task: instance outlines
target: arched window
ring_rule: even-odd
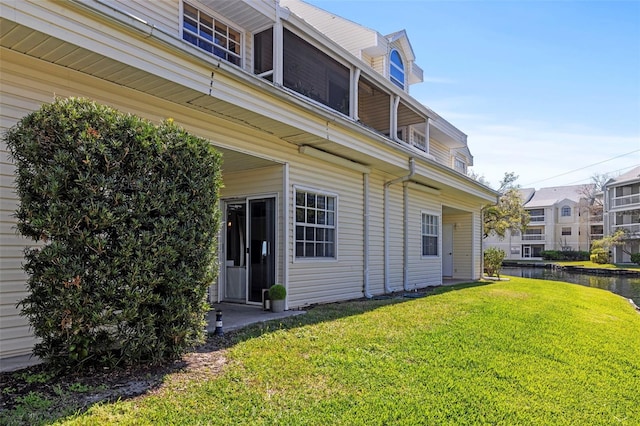
[[[403,62],[400,53],[395,49],[391,51],[390,58],[390,80],[399,87],[404,90],[405,75],[405,71]]]
[[[567,206],[563,206],[561,210],[561,216],[563,217],[567,217],[571,216],[571,207]]]

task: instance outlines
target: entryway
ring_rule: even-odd
[[[207,315],[207,331],[212,334],[215,330],[216,324],[216,310],[222,311],[223,332],[233,331],[247,326],[252,324],[306,314],[305,310],[290,310],[277,313],[269,311],[265,311],[260,307],[234,303],[221,303],[212,305],[212,309]]]
[[[226,200],[225,205],[225,272],[223,294],[223,300],[237,303],[262,304],[263,291],[275,283],[276,263],[276,197],[272,197],[254,197],[243,199]]]

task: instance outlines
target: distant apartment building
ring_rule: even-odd
[[[514,260],[523,259],[541,258],[541,253],[548,250],[569,251],[589,251],[592,240],[603,237],[603,226],[602,209],[598,207],[599,199],[595,204],[589,201],[585,195],[585,185],[554,187],[537,189],[527,188],[520,190],[525,209],[529,212],[530,222],[524,233],[517,230],[508,231],[503,239],[493,236],[488,237],[485,241],[485,247],[495,247],[503,249],[506,254],[506,258]]]
[[[616,263],[631,263],[630,254],[640,252],[640,167],[636,167],[628,172],[608,181],[605,186],[604,193],[604,229],[606,235],[611,235],[620,230],[625,231],[624,245],[612,247],[612,261]]]

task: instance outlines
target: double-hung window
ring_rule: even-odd
[[[295,258],[336,258],[336,223],[337,201],[336,196],[295,188]]]
[[[561,210],[561,216],[564,217],[570,217],[571,215],[571,207],[567,206],[563,206]]]
[[[439,252],[439,217],[435,215],[424,213],[422,213],[422,256],[438,256]]]
[[[215,56],[223,59],[237,66],[241,66],[241,33],[237,30],[229,26],[206,13],[187,3],[183,3],[182,31],[184,40]]]

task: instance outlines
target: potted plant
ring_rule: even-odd
[[[272,312],[284,312],[286,293],[286,289],[283,285],[279,284],[275,284],[269,288],[269,298],[271,302],[271,308]]]

